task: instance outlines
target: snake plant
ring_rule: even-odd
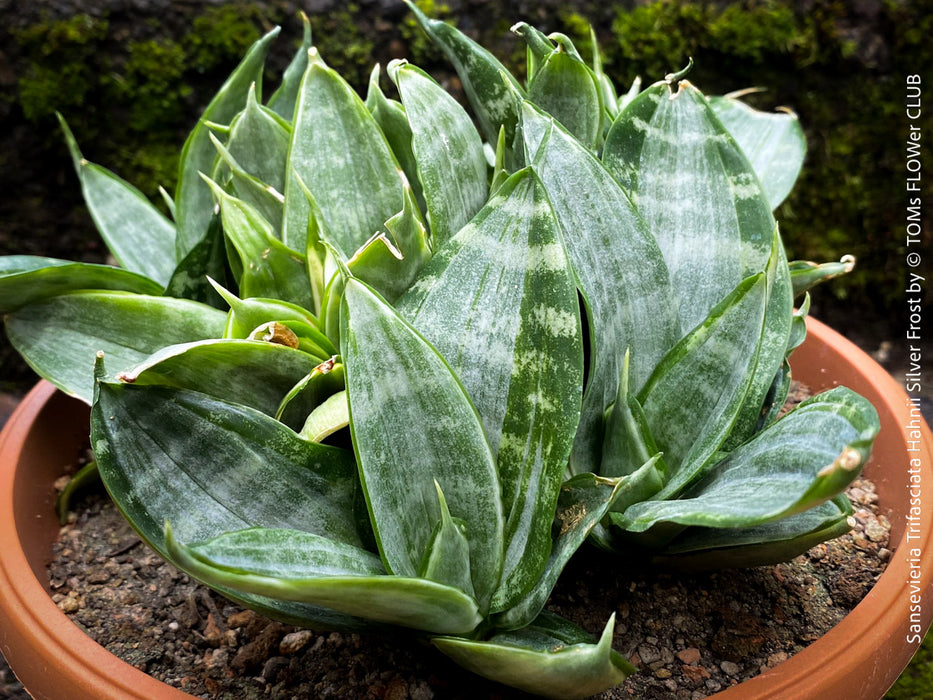
[[[256,43],[207,108],[181,150],[178,189],[162,211],[115,174],[85,160],[62,119],[88,208],[119,267],[24,256],[0,258],[0,303],[10,341],[39,374],[91,405],[91,441],[101,476],[116,504],[148,544],[184,571],[228,596],[270,616],[311,627],[361,630],[403,626],[425,634],[438,649],[474,672],[537,694],[580,698],[618,684],[635,669],[612,648],[612,618],[598,639],[544,609],[549,594],[570,557],[587,539],[615,553],[685,565],[749,565],[786,558],[845,529],[850,508],[840,492],[860,472],[879,424],[868,402],[843,387],[820,394],[778,420],[790,380],[789,356],[805,335],[806,300],[795,313],[791,299],[819,280],[842,272],[838,265],[788,264],[771,210],[787,195],[803,160],[803,138],[793,115],[755,112],[733,97],[708,98],[678,75],[620,96],[595,59],[586,64],[569,38],[515,25],[528,47],[528,83],[522,86],[492,55],[454,28],[411,9],[459,71],[473,118],[425,72],[402,60],[385,70],[400,99],[386,96],[377,65],[364,100],[318,55],[306,21],[304,42],[274,93],[263,98],[263,60],[277,29]]]

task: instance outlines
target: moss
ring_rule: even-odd
[[[359,22],[356,18],[360,11],[359,5],[351,2],[344,5],[342,9],[312,18],[312,32],[314,44],[319,50],[325,62],[340,74],[359,92],[364,92],[370,73],[375,62],[373,38],[361,31]]]
[[[181,45],[168,39],[132,42],[129,46],[129,55],[123,75],[117,82],[117,90],[120,101],[130,105],[130,128],[140,132],[163,129],[186,121],[185,99],[191,94],[191,88],[184,80],[187,63],[187,57]]]
[[[190,30],[185,38],[186,49],[190,66],[200,72],[208,71],[233,58],[238,59],[243,56],[251,44],[255,42],[261,35],[260,27],[269,22],[257,5],[250,3],[236,2],[209,8],[193,20]]]
[[[96,49],[100,41],[107,35],[108,21],[81,14],[61,21],[46,21],[14,32],[13,38],[28,57],[27,65],[17,82],[17,95],[19,104],[26,118],[31,121],[37,121],[59,109],[84,106],[86,97],[95,88],[100,72],[107,67],[107,58],[99,55]],[[61,60],[66,55],[68,60]]]

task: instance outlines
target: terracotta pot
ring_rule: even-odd
[[[808,338],[791,359],[794,377],[816,391],[844,385],[865,396],[878,410],[882,427],[863,473],[874,482],[882,509],[891,523],[891,548],[895,550],[889,565],[868,595],[837,625],[816,642],[768,672],[713,696],[717,700],[870,700],[882,697],[909,663],[933,617],[933,435],[919,415],[919,407],[912,415],[904,388],[858,347],[819,321],[808,319]],[[908,445],[908,430],[913,416],[918,426],[915,444]],[[909,487],[912,475],[919,486],[912,494]],[[917,471],[914,475],[907,472],[912,462]],[[908,523],[908,514],[917,517]]]
[[[933,438],[922,420],[917,443],[908,452],[907,429],[912,417],[905,391],[885,371],[851,343],[819,322],[809,321],[809,339],[794,355],[795,376],[817,390],[843,384],[866,396],[879,410],[883,427],[865,472],[875,482],[881,503],[892,524],[892,542],[899,543],[888,568],[869,594],[844,620],[821,639],[767,673],[713,696],[719,700],[804,700],[880,699],[906,666],[917,647],[912,635],[923,636],[933,617]],[[53,484],[65,465],[74,461],[87,438],[88,412],[85,406],[56,392],[50,384],[42,381],[21,403],[0,436],[0,649],[30,693],[39,700],[181,700],[190,696],[157,681],[115,657],[84,634],[50,601],[46,567],[59,528],[53,512]],[[919,464],[920,502],[911,503],[908,469],[912,458]],[[917,508],[915,521],[907,522],[910,506]]]
[[[0,434],[0,633],[0,650],[30,694],[38,700],[190,700],[190,696],[158,681],[117,658],[85,634],[51,601],[46,567],[60,526],[54,512],[54,481],[60,477],[65,466],[75,462],[87,441],[89,414],[87,406],[56,391],[52,384],[42,381],[25,397]]]

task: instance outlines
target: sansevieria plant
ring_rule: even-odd
[[[619,567],[654,559],[668,564],[744,566],[787,558],[845,530],[850,507],[841,492],[865,463],[879,423],[871,405],[843,387],[814,397],[779,419],[791,376],[788,357],[805,335],[806,299],[795,313],[793,296],[850,264],[787,263],[772,211],[790,190],[803,158],[803,137],[793,115],[757,113],[734,98],[708,98],[677,75],[620,97],[595,58],[586,64],[568,38],[516,24],[528,47],[528,82],[523,86],[488,52],[448,25],[411,10],[459,71],[473,117],[421,69],[399,60],[386,68],[399,100],[382,92],[378,66],[363,101],[312,47],[310,31],[275,92],[263,98],[263,59],[276,30],[257,42],[218,93],[183,146],[176,194],[165,197],[169,218],[115,174],[86,161],[62,120],[88,206],[119,268],[16,255],[0,259],[0,302],[9,339],[39,374],[92,405],[91,443],[102,479],[116,504],[150,546],[187,573],[253,609],[303,626],[360,630],[397,625],[420,631],[441,651],[480,675],[532,692],[560,698],[584,697],[620,683],[634,668],[612,649],[613,620],[597,640],[544,608],[549,594],[570,557],[587,539],[620,556]]]

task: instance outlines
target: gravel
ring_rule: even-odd
[[[387,637],[295,628],[244,610],[191,580],[144,546],[102,492],[86,496],[62,531],[49,572],[54,601],[72,620],[113,653],[155,677],[198,697],[249,700],[255,698],[480,699],[514,699],[528,697],[463,671],[417,637],[402,633]],[[616,614],[614,647],[640,669],[621,686],[598,697],[603,700],[634,697],[697,700],[773,667],[827,632],[868,592],[889,559],[887,520],[878,511],[872,484],[860,479],[848,490],[856,508],[853,531],[787,563],[749,569],[686,575],[652,571],[585,549],[573,559],[548,606],[597,635],[611,614]]]

